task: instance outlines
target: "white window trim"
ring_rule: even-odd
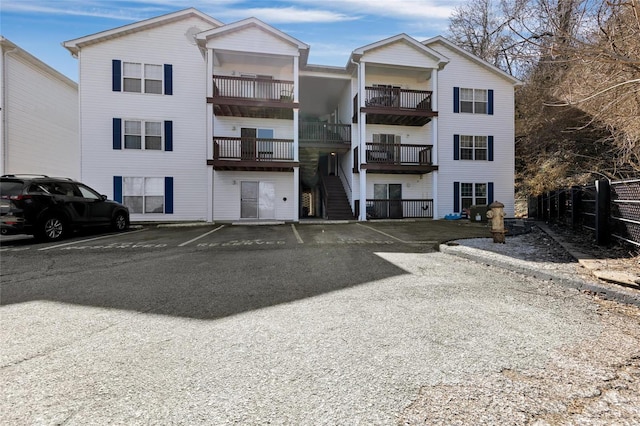
[[[460,207],[463,210],[468,207],[464,207],[463,200],[471,198],[471,205],[478,205],[477,198],[485,198],[485,204],[489,203],[488,202],[488,198],[489,182],[460,182],[460,193],[459,197]],[[472,195],[470,196],[463,195],[463,185],[468,185],[472,185]],[[484,195],[477,195],[477,185],[485,185],[485,191]]]
[[[165,90],[164,71],[164,64],[146,63],[143,62],[127,61],[122,60],[121,67],[121,87],[123,93],[137,94],[152,95],[164,95]],[[151,65],[160,66],[162,70],[160,81],[161,83],[161,93],[153,93],[145,92],[145,81],[147,80],[145,77],[145,65]],[[141,68],[141,73],[139,77],[141,84],[141,92],[133,91],[129,91],[125,90],[125,78],[135,78],[131,76],[126,76],[124,71],[125,63],[132,64],[139,64]],[[158,81],[157,79],[150,79],[148,80]]]
[[[460,135],[459,140],[459,156],[460,160],[465,161],[488,161],[489,157],[489,149],[488,136],[480,135]],[[463,138],[468,137],[472,138],[472,147],[463,147]],[[472,153],[472,158],[464,158],[463,153],[463,149],[467,150],[471,149]],[[480,159],[476,158],[477,151],[482,149],[485,153],[485,159]],[[484,138],[485,145],[483,148],[477,147],[478,138]]]
[[[122,118],[122,138],[121,145],[123,150],[136,151],[164,152],[165,147],[165,130],[164,126],[165,120],[148,120],[129,118]],[[131,122],[133,121],[141,123],[141,148],[126,148],[126,122]],[[146,149],[146,135],[145,133],[146,129],[145,123],[160,123],[160,130],[161,144],[160,149]]]
[[[489,107],[489,89],[480,89],[464,87],[460,87],[459,90],[458,111],[461,113],[472,114],[478,114],[487,115]],[[471,90],[473,95],[471,100],[462,100],[462,90]],[[485,101],[476,101],[476,91],[485,91]],[[472,106],[472,112],[463,111],[462,104],[464,102],[471,102]],[[483,102],[485,105],[485,112],[476,112],[476,102]]]
[[[123,204],[125,201],[125,197],[136,196],[142,196],[142,212],[131,212],[131,214],[138,215],[156,215],[165,214],[166,204],[166,194],[164,188],[164,181],[165,177],[153,176],[123,176],[122,181],[122,190]],[[163,183],[163,192],[162,197],[163,199],[162,212],[146,212],[146,197],[159,197],[159,195],[150,195],[146,194],[146,183],[147,179],[160,179]],[[126,194],[125,190],[126,186],[126,179],[134,179],[136,178],[143,179],[143,195],[134,195]]]

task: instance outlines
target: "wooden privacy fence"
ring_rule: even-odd
[[[529,199],[529,217],[570,226],[577,232],[583,231],[593,233],[595,239],[598,244],[606,244],[614,238],[640,247],[640,179],[620,181],[599,180],[590,185],[570,187],[548,192]]]

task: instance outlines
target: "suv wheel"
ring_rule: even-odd
[[[129,226],[128,219],[126,214],[122,212],[118,212],[115,216],[112,222],[112,226],[113,230],[118,231],[122,231],[126,230]]]
[[[63,238],[66,232],[66,224],[60,217],[56,216],[49,216],[42,221],[39,227],[38,234],[37,236],[42,239],[49,241],[55,241],[59,240]]]

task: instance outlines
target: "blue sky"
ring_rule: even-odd
[[[311,46],[309,63],[326,65],[345,66],[351,50],[403,32],[421,41],[446,31],[449,15],[462,0],[277,0],[270,1],[216,0],[138,0],[134,1],[116,0],[109,1],[91,0],[0,0],[0,33],[6,38],[73,80],[77,81],[77,61],[61,46],[62,42],[190,7],[194,7],[226,24],[254,16]]]

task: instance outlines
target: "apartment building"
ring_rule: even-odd
[[[0,175],[6,174],[31,173],[80,178],[80,149],[78,137],[78,85],[6,38],[0,37]]]
[[[65,42],[64,46],[79,59],[82,161],[81,180],[130,206],[133,220],[262,221],[295,221],[316,217],[332,219],[437,218],[497,199],[505,204],[507,215],[513,215],[514,193],[514,116],[513,93],[518,81],[439,37],[422,42],[402,34],[353,50],[345,68],[307,64],[310,46],[257,19],[250,18],[226,25],[192,8]]]

